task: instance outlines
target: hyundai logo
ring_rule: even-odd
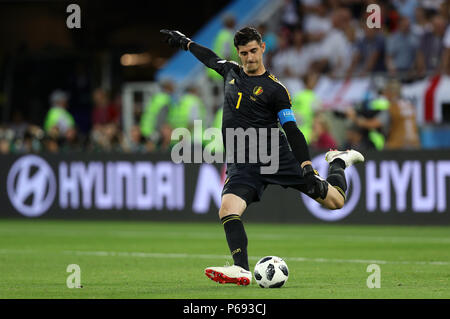
[[[7,178],[7,190],[9,198],[13,206],[22,214],[28,217],[36,217],[41,215],[46,212],[53,203],[56,193],[56,180],[53,171],[46,161],[40,157],[35,155],[27,155],[20,158],[12,165]]]

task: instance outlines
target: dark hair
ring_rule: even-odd
[[[262,40],[260,33],[254,28],[252,27],[245,27],[236,32],[236,33],[234,37],[234,44],[237,49],[239,45],[243,46],[254,40],[259,44],[261,44]]]

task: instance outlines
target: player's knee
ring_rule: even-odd
[[[340,209],[344,206],[345,202],[345,201],[344,197],[343,197],[338,194],[331,193],[325,200],[317,200],[321,205],[331,210],[335,210]]]
[[[339,209],[343,208],[343,207],[345,203],[345,202],[344,198],[339,198],[335,200],[335,208],[333,209]]]
[[[345,202],[344,198],[336,197],[329,201],[328,208],[332,210],[342,209],[345,203]]]
[[[222,202],[219,211],[219,217],[222,218],[228,215],[235,214],[241,215],[246,206],[246,204],[244,200],[233,194],[225,194],[222,198]]]
[[[222,218],[229,215],[233,214],[233,211],[230,205],[224,204],[222,204],[219,210],[218,215],[219,213],[219,218]]]

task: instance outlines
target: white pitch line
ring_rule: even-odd
[[[230,256],[226,255],[193,254],[179,253],[156,253],[134,252],[88,251],[70,251],[63,251],[67,254],[99,256],[114,256],[127,257],[150,258],[186,258],[209,259],[230,259]],[[450,262],[444,261],[396,261],[374,260],[350,259],[340,259],[318,258],[292,257],[284,257],[285,261],[309,262],[332,263],[358,263],[369,264],[373,263],[382,264],[405,264],[428,265],[450,265]],[[249,257],[250,260],[259,260],[259,257]]]
[[[80,256],[118,257],[154,258],[185,258],[208,259],[223,259],[227,260],[231,258],[229,255],[196,254],[176,253],[157,253],[135,252],[125,252],[103,251],[83,251],[65,250],[63,254],[72,254]],[[356,263],[369,264],[373,263],[380,264],[399,264],[422,265],[450,265],[450,261],[396,261],[376,260],[354,259],[315,258],[296,257],[284,257],[285,261],[304,262],[333,263]],[[11,253],[20,254],[35,254],[37,251],[26,249],[22,250],[18,249],[0,249],[0,254],[7,254]],[[259,260],[259,258],[249,256],[249,260]],[[58,253],[54,251],[50,253]]]
[[[295,233],[273,234],[261,233],[254,231],[248,231],[247,234],[249,238],[256,240],[302,240],[306,238],[318,238],[333,241],[355,241],[389,243],[415,243],[450,244],[450,237],[431,237],[428,235],[417,236],[413,237],[409,236],[390,236],[358,235],[328,234],[319,233],[313,235],[309,232],[303,233]],[[193,232],[185,231],[181,232],[151,231],[138,230],[138,231],[115,230],[104,232],[105,236],[128,238],[172,238],[193,239],[216,238],[223,239],[224,235],[220,232]],[[65,230],[53,230],[50,232],[42,233],[42,230],[35,229],[26,231],[26,235],[36,234],[47,237],[52,237],[56,236],[60,237],[83,236],[93,236],[90,231],[84,230],[69,231]],[[16,229],[3,229],[1,234],[16,233]]]

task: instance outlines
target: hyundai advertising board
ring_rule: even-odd
[[[27,154],[19,156],[2,156],[0,175],[3,187],[0,200],[2,206],[0,216],[9,218],[100,219],[205,221],[216,221],[225,174],[225,166],[221,164],[175,164],[168,154],[149,155],[101,154],[39,155]],[[346,170],[348,187],[346,204],[342,209],[333,211],[323,208],[314,201],[297,191],[270,185],[266,190],[261,201],[250,206],[244,217],[248,220],[266,222],[389,224],[450,224],[449,200],[450,188],[450,151],[404,151],[400,152],[372,152],[365,154],[366,162],[362,165],[352,166]],[[316,154],[313,161],[315,167],[324,178],[327,173],[328,166],[323,154]]]

